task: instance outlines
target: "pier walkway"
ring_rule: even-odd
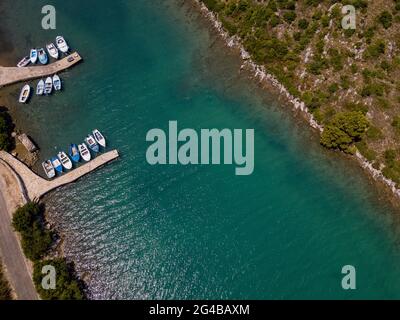
[[[41,78],[55,74],[67,69],[80,62],[82,58],[76,51],[68,56],[51,64],[47,65],[35,66],[19,68],[17,67],[0,67],[0,87],[20,82],[34,79]]]
[[[22,182],[21,188],[25,189],[20,191],[31,201],[38,200],[50,191],[73,182],[111,161],[117,159],[119,156],[117,149],[98,156],[89,162],[53,180],[49,181],[40,177],[33,172],[24,164],[8,153],[0,150],[0,159],[7,163],[18,176]]]

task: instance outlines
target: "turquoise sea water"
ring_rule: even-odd
[[[28,106],[17,106],[16,116],[41,147],[43,159],[72,142],[80,142],[91,129],[98,127],[107,137],[111,148],[119,148],[122,158],[70,186],[54,192],[47,200],[50,218],[65,236],[65,254],[77,262],[77,268],[87,281],[93,298],[129,299],[240,298],[264,299],[323,298],[400,298],[400,254],[398,222],[389,205],[378,199],[377,192],[357,166],[321,148],[315,136],[287,110],[250,83],[245,75],[239,73],[240,61],[220,44],[185,2],[136,0],[132,1],[52,1],[57,10],[58,31],[43,31],[40,26],[42,1],[20,0],[2,4],[7,13],[3,26],[11,32],[16,54],[22,56],[33,46],[43,45],[58,34],[63,34],[85,59],[84,63],[63,74],[65,91],[50,98],[34,98]],[[255,173],[248,177],[234,176],[234,166],[149,166],[145,159],[147,131],[153,128],[167,129],[169,120],[178,120],[180,128],[255,128]],[[342,265],[355,265],[357,272],[357,290],[349,292],[341,289]]]

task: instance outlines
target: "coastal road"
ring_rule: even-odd
[[[17,300],[37,300],[38,296],[29,273],[28,268],[16,235],[11,226],[11,217],[2,193],[0,192],[0,252],[4,265],[6,266],[8,278],[17,296]],[[0,190],[3,188],[0,180]]]

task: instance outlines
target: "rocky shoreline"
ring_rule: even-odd
[[[267,71],[265,67],[257,64],[252,60],[250,55],[246,50],[243,45],[240,38],[236,36],[230,36],[226,30],[223,27],[216,14],[208,9],[204,3],[200,0],[193,0],[194,4],[200,11],[203,17],[209,21],[212,27],[226,43],[227,47],[239,50],[241,58],[243,61],[242,68],[246,68],[254,75],[254,79],[258,80],[260,84],[262,83],[271,86],[278,91],[280,96],[290,105],[296,110],[300,111],[310,126],[321,134],[324,129],[320,124],[319,125],[310,111],[309,111],[304,102],[290,94],[288,90],[271,74]],[[384,176],[381,170],[375,169],[369,161],[357,151],[354,155],[354,158],[358,161],[360,165],[375,181],[383,183],[396,197],[397,200],[400,200],[400,189],[396,187],[396,183]]]

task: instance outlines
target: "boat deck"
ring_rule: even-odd
[[[20,68],[16,67],[0,67],[0,87],[1,87],[16,83],[29,80],[46,77],[60,72],[69,68],[83,60],[81,56],[76,52],[75,52],[62,59],[48,65],[39,65],[27,67]]]
[[[13,170],[20,179],[21,183],[22,193],[26,195],[28,201],[38,200],[49,192],[62,186],[69,184],[73,182],[102,166],[120,157],[117,149],[98,156],[89,162],[82,165],[69,172],[64,174],[61,176],[50,181],[44,179],[33,172],[24,164],[8,153],[0,150],[0,159],[7,163],[9,167]]]

